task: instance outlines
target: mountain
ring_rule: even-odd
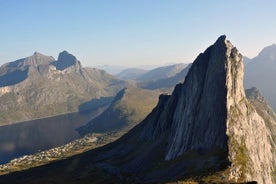
[[[188,64],[180,63],[178,64],[170,65],[156,68],[149,71],[137,79],[139,79],[141,81],[155,81],[161,79],[169,78],[174,76],[178,73],[182,71],[183,69],[187,67]]]
[[[156,106],[160,92],[156,91],[149,90],[136,88],[125,88],[118,93],[111,104],[107,110],[84,126],[78,129],[81,134],[90,133],[90,132],[97,133],[104,133],[112,131],[117,131],[126,132],[132,128],[144,119],[152,110]]]
[[[170,78],[174,76],[183,70],[189,64],[180,63],[179,64],[175,64],[166,66],[159,67],[149,70],[147,70],[139,68],[129,68],[124,70],[117,75],[116,76],[122,79],[124,79],[140,81],[148,82],[149,81],[151,82],[156,81],[162,79]]]
[[[124,70],[128,68],[126,66],[114,65],[98,65],[96,66],[95,67],[95,68],[106,71],[107,72],[113,75],[117,75],[118,74]]]
[[[276,138],[276,128],[275,124],[276,120],[276,114],[266,101],[265,99],[260,93],[259,89],[255,88],[257,87],[253,87],[249,89],[248,89],[245,91],[247,98],[254,106],[259,115],[261,115],[264,119],[268,128],[269,128],[273,136],[271,136],[275,139]],[[275,143],[276,139],[274,142]],[[274,146],[275,148],[275,145]]]
[[[275,120],[267,122],[246,97],[243,85],[243,61],[242,56],[234,46],[227,40],[225,36],[221,36],[215,43],[197,57],[190,68],[184,82],[177,85],[171,95],[160,95],[158,104],[144,120],[121,138],[110,144],[71,158],[40,167],[0,177],[0,183],[9,183],[19,181],[23,183],[156,183],[165,183],[181,181],[204,183],[244,183],[248,182],[255,183],[275,183],[275,137],[271,131],[275,126]]]
[[[251,59],[245,56],[243,57],[244,65],[245,66],[250,63]]]
[[[254,86],[256,86],[259,90],[260,88],[261,93],[276,112],[276,89],[275,85],[273,85],[271,81],[276,78],[276,46],[274,43],[273,45],[266,47],[255,57],[245,66],[245,77],[244,84],[246,88],[250,88]]]
[[[128,69],[129,67],[121,65],[98,65],[94,67],[96,68],[107,71],[109,73],[113,75],[117,75],[124,70]],[[135,67],[136,69],[149,70],[153,69],[159,66],[156,65],[139,65]]]
[[[143,74],[147,73],[147,70],[142,69],[138,68],[128,68],[122,71],[119,74],[115,75],[119,78],[127,80],[136,80],[142,76]]]
[[[80,61],[74,56],[63,50],[59,55],[57,60],[51,57],[35,52],[32,56],[2,65],[0,68],[0,125],[8,124],[63,114],[78,111],[80,105],[93,99],[97,99],[101,97],[108,97],[113,96],[120,90],[128,85],[127,83],[122,80],[118,79],[102,70],[82,67]]]
[[[191,64],[188,64],[183,70],[173,76],[156,80],[150,81],[141,82],[139,85],[141,87],[146,89],[150,89],[152,90],[156,89],[171,88],[175,86],[177,84],[181,82],[183,82],[183,78],[184,80],[191,66]]]

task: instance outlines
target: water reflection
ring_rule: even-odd
[[[78,133],[75,129],[85,124],[90,120],[100,113],[98,110],[97,112],[83,113],[76,113],[48,118],[37,120],[30,121],[16,124],[4,126],[0,126],[0,164],[6,163],[12,159],[23,155],[36,153],[36,152],[45,150],[65,144],[80,137]]]

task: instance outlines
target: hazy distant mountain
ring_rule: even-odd
[[[171,65],[159,67],[151,70],[146,73],[137,79],[139,79],[141,81],[155,81],[161,79],[167,78],[175,76],[175,75],[183,70],[189,64],[180,63],[178,64]]]
[[[267,101],[272,107],[275,112],[276,108],[276,86],[274,85],[274,81],[276,78],[276,46],[274,43],[273,45],[266,47],[254,58],[245,66],[245,77],[244,84],[246,88],[250,88],[254,86],[255,86],[260,89],[261,92]]]
[[[107,110],[97,117],[89,122],[88,124],[78,129],[81,134],[90,133],[90,132],[99,133],[105,133],[111,131],[122,131],[126,132],[132,128],[145,118],[152,110],[156,106],[160,92],[156,91],[149,90],[136,88],[125,88],[118,93],[111,104]]]
[[[113,75],[117,75],[118,74],[124,70],[128,68],[126,66],[114,65],[96,65],[95,68],[99,69],[104,70],[109,73]]]
[[[251,59],[245,56],[243,57],[244,65],[245,66],[252,61],[251,60]]]
[[[158,104],[148,116],[139,124],[118,140],[110,144],[74,157],[44,166],[31,169],[26,171],[14,173],[0,177],[0,183],[24,182],[43,183],[49,183],[53,181],[59,183],[169,183],[186,180],[190,183],[257,183],[261,184],[274,183],[274,178],[276,158],[275,153],[275,136],[274,132],[276,121],[274,117],[265,112],[265,116],[269,115],[269,122],[259,109],[263,104],[255,108],[252,102],[263,103],[255,89],[247,91],[249,101],[246,97],[243,82],[243,64],[242,56],[236,48],[227,40],[225,36],[221,36],[217,41],[197,57],[190,68],[184,83],[178,84],[171,95],[160,95]]]
[[[129,68],[124,70],[117,75],[119,78],[147,82],[153,82],[162,79],[169,78],[174,76],[183,70],[189,64],[180,63],[179,64],[175,64],[166,66],[158,67],[150,70],[146,70],[138,68]]]
[[[136,68],[127,68],[129,69],[125,69],[115,76],[117,76],[119,78],[127,80],[136,80],[138,79],[146,73],[148,72],[147,70]]]
[[[160,79],[156,80],[142,82],[138,85],[141,87],[147,89],[155,89],[170,88],[174,87],[177,84],[184,81],[185,78],[191,66],[191,64],[187,64],[179,73],[178,73],[170,77]]]
[[[118,79],[102,70],[90,68],[83,68],[78,60],[72,55],[65,51],[62,51],[57,60],[51,57],[35,52],[32,56],[2,65],[0,68],[0,125],[51,116],[78,111],[81,104],[96,98],[113,96],[128,84],[122,80]]]

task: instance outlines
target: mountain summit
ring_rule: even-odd
[[[78,156],[43,167],[30,170],[23,173],[14,174],[1,179],[11,182],[11,180],[29,181],[27,176],[40,183],[45,182],[50,182],[49,178],[53,178],[64,183],[78,183],[92,181],[96,183],[120,182],[131,183],[163,183],[194,178],[206,179],[206,175],[218,179],[210,183],[239,183],[255,181],[259,183],[275,183],[275,154],[275,148],[274,137],[269,127],[275,127],[275,119],[267,122],[259,115],[252,104],[247,100],[243,86],[243,63],[242,56],[234,46],[222,35],[218,40],[203,53],[199,55],[193,63],[183,83],[178,84],[171,95],[160,95],[158,104],[145,119],[116,142]],[[38,173],[39,177],[34,178]],[[60,174],[60,170],[65,171]],[[42,177],[40,173],[45,173]]]
[[[138,126],[116,143],[117,145],[107,151],[109,156],[112,154],[117,161],[119,150],[126,148],[126,153],[121,154],[121,159],[126,157],[130,159],[123,159],[120,164],[123,170],[136,173],[150,169],[152,171],[140,177],[158,182],[161,178],[165,180],[169,178],[180,178],[184,176],[195,175],[202,173],[213,171],[218,171],[224,168],[228,181],[236,182],[257,181],[260,183],[272,183],[273,178],[272,175],[274,159],[272,153],[272,136],[270,131],[266,126],[264,119],[260,116],[246,98],[243,83],[243,65],[242,56],[234,46],[227,40],[225,36],[221,36],[218,40],[203,53],[198,56],[192,65],[185,79],[184,83],[176,86],[171,96],[164,95],[160,97],[159,103],[150,115]],[[158,163],[160,169],[154,169]],[[148,150],[142,152],[136,150]],[[170,174],[164,175],[170,170]],[[135,157],[132,155],[140,155]]]
[[[89,101],[103,97],[108,97],[113,96],[122,89],[127,86],[127,83],[115,77],[110,75],[102,70],[91,68],[82,67],[80,61],[78,61],[76,57],[66,51],[62,51],[57,60],[50,56],[46,56],[40,53],[36,52],[31,56],[5,64],[0,67],[0,125],[8,124],[63,114],[78,111],[80,105]]]
[[[81,68],[81,64],[80,63],[75,56],[74,56],[66,51],[64,51],[59,54],[58,59],[57,61],[53,62],[53,65],[59,70],[63,70],[71,66],[76,65],[77,69],[80,69]]]

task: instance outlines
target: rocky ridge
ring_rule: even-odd
[[[101,97],[108,97],[113,96],[120,90],[128,85],[128,83],[114,77],[101,70],[82,67],[80,61],[74,56],[65,51],[64,51],[59,54],[58,60],[48,56],[35,52],[32,56],[9,63],[5,64],[0,67],[0,125],[8,124],[63,114],[78,111],[80,105],[93,99],[98,99]]]

